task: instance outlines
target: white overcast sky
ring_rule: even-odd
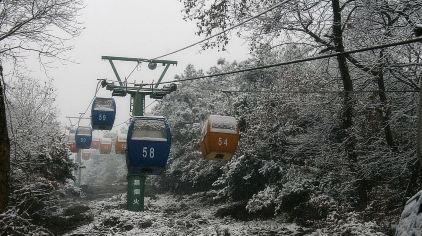
[[[194,33],[198,30],[193,22],[187,22],[183,20],[182,9],[183,5],[177,0],[85,0],[86,7],[80,14],[80,20],[85,28],[80,36],[73,41],[74,48],[68,55],[75,63],[57,64],[55,68],[49,69],[48,75],[54,79],[54,83],[57,90],[57,104],[60,113],[59,120],[66,123],[65,116],[75,116],[86,109],[94,94],[97,80],[101,78],[115,79],[111,67],[107,61],[101,60],[102,55],[128,57],[153,58],[175,50],[202,39]],[[175,74],[180,74],[188,64],[193,64],[197,67],[206,70],[217,63],[218,58],[224,58],[229,61],[235,60],[239,61],[248,58],[248,50],[247,45],[243,40],[235,39],[230,44],[227,51],[221,53],[216,49],[209,49],[202,52],[198,46],[162,59],[178,61],[178,65],[169,68],[164,80],[172,80]],[[140,81],[149,82],[158,78],[162,67],[158,67],[153,73],[147,73],[146,64],[142,64],[140,70],[133,73],[130,79]],[[115,125],[129,118],[129,98],[115,97],[117,104],[117,113]],[[131,62],[115,63],[121,77],[126,77],[136,64]],[[101,88],[98,96],[111,96],[111,92]],[[34,74],[43,77],[43,73],[35,71]],[[33,70],[39,69],[39,65],[34,64]],[[152,101],[148,99],[147,105]]]

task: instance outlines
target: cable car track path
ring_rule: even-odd
[[[86,199],[85,203],[90,207],[89,214],[93,217],[93,221],[87,222],[74,230],[65,234],[73,236],[80,235],[194,235],[284,235],[292,235],[297,236],[310,234],[313,230],[299,227],[295,224],[281,222],[281,219],[242,221],[227,217],[221,218],[214,215],[221,204],[215,205],[204,199],[208,197],[202,193],[190,195],[181,195],[161,194],[145,198],[145,211],[141,212],[134,212],[125,210],[126,204],[126,198],[125,194],[118,194],[104,199],[102,194],[92,200]]]
[[[83,186],[84,189],[85,199],[90,200],[99,200],[111,197],[116,195],[117,194],[122,194],[126,192],[127,185],[124,183],[118,183],[120,184],[100,185],[86,185],[86,187]]]

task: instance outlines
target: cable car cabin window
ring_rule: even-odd
[[[111,144],[112,143],[112,139],[108,138],[105,138],[101,139],[100,143],[103,144]]]
[[[235,119],[236,118],[224,116],[210,116],[211,126],[211,132],[223,133],[236,134],[237,134],[237,123]]]
[[[98,97],[95,101],[93,109],[97,111],[114,111],[113,100],[111,99],[98,99]]]
[[[160,141],[167,141],[167,139],[165,123],[163,120],[136,120],[134,124],[134,126],[132,136],[132,140],[139,140]]]
[[[77,131],[77,135],[80,135],[91,136],[91,129],[89,128],[83,127],[79,127]]]
[[[118,135],[117,140],[117,142],[126,142],[126,140],[127,134],[121,134],[123,135]]]

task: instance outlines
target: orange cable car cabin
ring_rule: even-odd
[[[97,136],[93,136],[91,144],[91,148],[94,149],[99,149],[100,144],[100,140]]]
[[[90,160],[92,151],[90,150],[92,149],[82,149],[82,159],[85,160]]]
[[[239,129],[238,128],[236,119],[234,117],[228,116],[210,115],[203,125],[201,138],[200,145],[200,149],[202,153],[202,157],[207,160],[230,160],[234,154],[237,148],[240,137]]]
[[[101,138],[100,141],[100,149],[99,147],[100,154],[110,154],[111,152],[112,146],[112,142],[111,138]]]
[[[126,152],[127,143],[126,138],[127,140],[127,134],[119,134],[116,139],[115,146],[115,153],[118,154],[125,154]]]
[[[77,151],[75,140],[75,133],[70,133],[68,136],[67,144],[69,148],[72,153],[77,153],[78,149]]]

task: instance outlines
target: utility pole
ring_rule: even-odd
[[[165,86],[162,88],[158,88],[159,85],[170,65],[177,65],[177,61],[161,60],[157,60],[137,58],[106,56],[102,56],[102,60],[108,60],[117,79],[117,86],[114,82],[110,83],[105,80],[100,84],[108,90],[112,91],[112,96],[120,96],[125,97],[128,93],[131,97],[131,105],[132,116],[144,116],[145,100],[145,96],[149,95],[153,99],[161,99],[166,95],[176,90],[176,85],[172,84],[169,86]],[[121,61],[141,63],[144,62],[148,63],[148,68],[154,70],[157,66],[157,64],[161,64],[165,67],[156,83],[154,84],[136,84],[128,88],[127,84],[122,81],[118,73],[113,61]],[[144,202],[145,184],[147,176],[145,173],[133,172],[128,172],[127,177],[127,210],[138,212],[144,210]]]

